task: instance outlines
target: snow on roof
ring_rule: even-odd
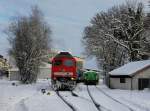
[[[150,66],[150,60],[145,60],[141,61],[131,62],[126,64],[121,67],[114,70],[108,73],[111,75],[131,75],[140,70],[141,70],[146,67]]]

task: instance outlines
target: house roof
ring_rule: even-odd
[[[144,69],[145,68],[150,67],[150,60],[142,60],[144,61],[140,61],[132,62],[128,63],[119,68],[112,70],[114,71],[112,71],[108,73],[112,76],[115,76],[120,75],[121,76],[125,75],[126,77],[126,75],[131,76],[135,74],[135,73]]]

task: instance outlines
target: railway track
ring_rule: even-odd
[[[92,105],[93,109],[90,110],[89,109],[87,111],[101,111],[101,110],[99,110],[94,106],[93,101],[91,99],[88,99],[81,96],[80,96],[74,92],[73,91],[69,91],[69,92],[67,91],[69,93],[76,98],[76,101],[78,99],[78,100],[83,100],[83,101],[86,101],[89,102],[90,104],[88,104],[88,105]],[[76,104],[75,107],[74,106],[72,106],[72,104],[69,103],[71,105],[71,108],[73,111],[82,111],[82,108],[81,107],[83,107],[83,104],[81,105],[81,104],[79,104],[78,105]],[[63,95],[63,92],[62,95],[60,95],[62,97],[62,100],[65,96]],[[73,101],[69,101],[74,104],[74,102]],[[83,108],[83,110],[85,111],[85,108]],[[66,99],[64,99],[66,101]],[[69,100],[67,101],[68,102]],[[61,92],[60,93],[61,94]],[[87,104],[86,104],[87,105]],[[70,106],[69,107],[70,107]]]
[[[63,101],[66,105],[69,106],[72,111],[82,111],[82,109],[80,109],[80,103],[79,106],[78,105],[75,105],[75,106],[73,105],[74,103],[73,101],[71,102],[71,101],[69,102],[70,101],[65,98],[66,97],[64,92],[61,92],[61,91],[55,91],[58,96],[61,100],[63,100]],[[88,101],[90,104],[93,105],[94,109],[92,109],[93,111],[99,111],[99,110],[97,110],[97,108],[95,108],[91,99],[87,99],[87,98],[85,98],[72,91],[66,91],[69,94],[70,92],[71,96],[75,97],[76,99],[78,99],[78,100],[84,100],[84,101]],[[84,111],[85,109],[83,108]],[[81,107],[83,107],[82,105]],[[73,102],[73,104],[72,103]],[[79,108],[79,109],[78,108]],[[90,111],[91,111],[91,110]]]
[[[71,90],[71,95],[75,97],[77,97],[87,101],[91,103],[93,103],[93,101],[92,100],[81,96],[72,91]]]
[[[96,102],[91,93],[87,84],[87,91],[91,99],[98,111],[104,111],[102,110],[107,111],[112,111],[108,109]]]
[[[128,105],[124,104],[116,99],[112,97],[106,93],[101,89],[96,86],[95,86],[97,90],[98,88],[98,92],[99,91],[104,94],[104,95],[108,97],[114,101],[126,107],[131,111],[136,111],[134,110],[130,107]]]
[[[88,85],[86,86],[87,88],[87,92],[90,98],[88,99],[89,98],[85,98],[72,91],[68,91],[70,92],[72,96],[82,98],[80,99],[85,99],[92,103],[94,106],[95,104],[95,108],[99,111],[112,111],[112,110],[107,108],[107,107],[104,106],[104,104],[98,103],[98,100],[97,102],[95,97],[94,99],[94,94],[93,96],[91,90]],[[101,91],[101,94],[110,99],[110,100],[115,102],[125,107],[127,107],[125,108],[129,110],[127,111],[136,111],[127,105],[122,103],[114,98],[113,98],[109,95],[106,93],[101,89],[95,86],[94,85],[95,88],[93,89],[97,89],[100,93]],[[75,108],[74,105],[69,102],[69,100],[66,100],[63,94],[62,94],[58,91],[56,91],[52,88],[56,93],[61,100],[69,107],[71,107],[69,108],[73,111],[77,111],[77,110],[76,106]]]
[[[73,111],[77,111],[75,107],[74,109],[74,106],[71,104],[65,99],[64,98],[59,92],[60,91],[53,90],[55,89],[51,86],[52,89],[63,102],[69,107],[71,107],[69,108]],[[49,82],[48,84],[50,85]]]
[[[75,107],[74,109],[74,106],[71,104],[65,99],[64,98],[59,92],[60,91],[55,91],[57,95],[61,98],[61,101],[62,99],[64,103],[72,109],[72,111],[77,111]]]

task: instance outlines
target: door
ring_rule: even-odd
[[[138,83],[139,90],[143,90],[145,88],[149,88],[150,86],[150,79],[148,78],[139,78]]]

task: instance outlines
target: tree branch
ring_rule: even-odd
[[[118,40],[113,36],[109,34],[104,34],[107,36],[108,36],[113,39],[113,41],[127,49],[129,51],[130,50],[127,46],[122,43],[121,44],[119,40]]]

